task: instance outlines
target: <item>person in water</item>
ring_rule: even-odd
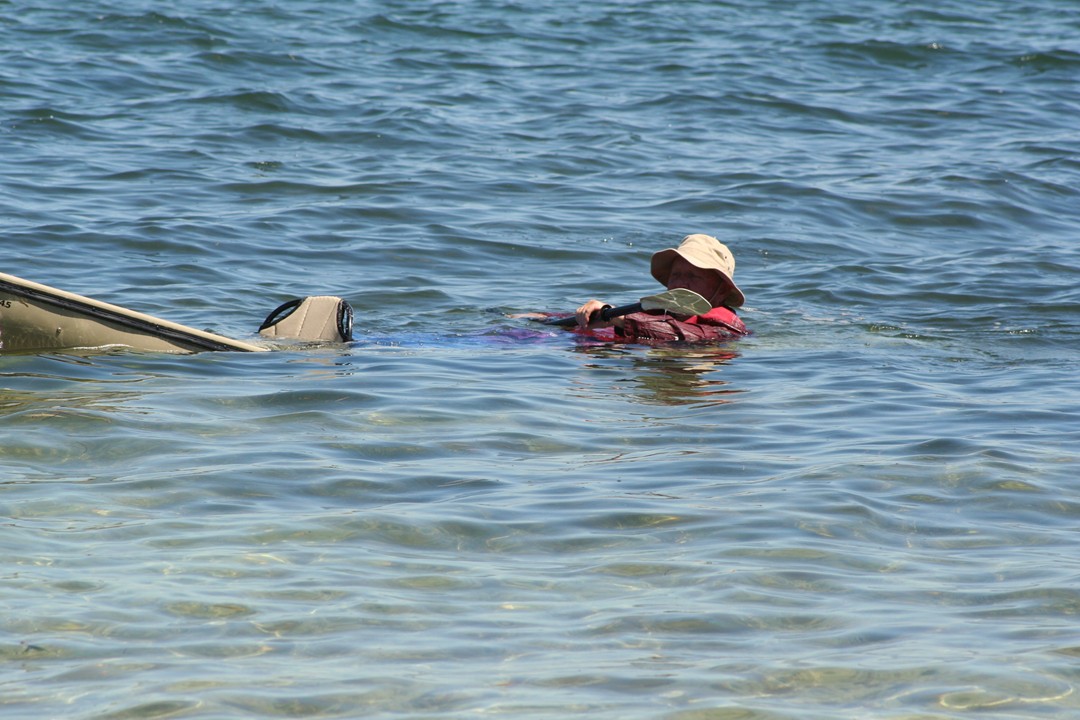
[[[735,261],[729,249],[715,238],[704,234],[693,234],[684,238],[678,247],[658,251],[651,258],[651,275],[668,289],[684,288],[697,293],[709,301],[713,309],[707,313],[688,317],[671,315],[660,312],[639,312],[614,318],[608,322],[599,320],[598,311],[610,305],[592,298],[580,306],[575,313],[579,331],[594,331],[601,328],[613,327],[615,340],[646,342],[716,342],[734,339],[750,333],[735,311],[744,304],[745,297],[733,280]]]

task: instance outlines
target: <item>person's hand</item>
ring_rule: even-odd
[[[591,299],[578,308],[575,313],[578,325],[583,329],[591,327],[606,327],[612,323],[601,321],[597,317],[597,322],[590,325],[590,320],[592,316],[603,308],[610,306],[599,300]]]

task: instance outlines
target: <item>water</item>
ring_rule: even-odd
[[[1071,2],[596,2],[583,5],[501,2],[44,2],[0,2],[0,200],[3,271],[244,339],[269,311],[293,295],[337,293],[357,308],[356,345],[252,355],[49,354],[0,356],[0,710],[5,718],[466,717],[758,720],[1072,717],[1080,707],[1080,646],[1078,310],[1080,18]],[[647,273],[649,255],[694,231],[716,234],[734,249],[752,338],[715,349],[580,345],[564,334],[507,342],[524,327],[505,312],[570,309],[591,296],[625,303],[657,289]]]

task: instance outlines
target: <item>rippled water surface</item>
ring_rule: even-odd
[[[1080,713],[1080,366],[1080,139],[1080,16],[1072,2],[601,2],[585,3],[207,0],[60,3],[0,1],[0,271],[247,340],[267,312],[294,295],[340,294],[357,309],[355,344],[252,354],[157,355],[127,352],[0,355],[0,710],[4,718],[480,717],[717,720],[1064,718]],[[655,290],[648,257],[694,231],[717,235],[734,250],[752,338],[716,348],[588,344],[505,317],[514,311],[570,309],[591,296],[625,303]]]

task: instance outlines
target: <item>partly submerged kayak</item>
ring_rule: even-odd
[[[117,346],[146,351],[181,353],[205,351],[263,352],[270,348],[236,340],[169,321],[9,275],[0,272],[0,352],[31,352],[64,349],[103,348]]]

